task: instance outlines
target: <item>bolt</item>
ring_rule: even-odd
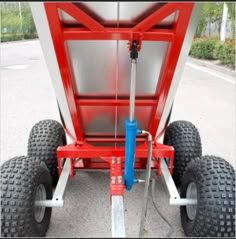
[[[139,179],[138,178],[137,183],[144,183],[145,181],[146,180]]]
[[[118,176],[118,183],[122,183],[122,176]]]
[[[113,176],[111,177],[112,181],[112,184],[115,184],[116,178],[117,177]]]

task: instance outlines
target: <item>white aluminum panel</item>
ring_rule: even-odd
[[[32,2],[30,4],[32,13],[39,37],[41,46],[43,51],[45,60],[48,68],[56,95],[59,106],[66,126],[69,131],[74,138],[75,134],[74,128],[70,114],[63,86],[61,77],[60,72],[57,61],[51,36],[45,11],[44,7],[43,2]]]
[[[174,101],[174,98],[181,79],[181,77],[185,64],[191,45],[192,41],[197,25],[199,17],[199,13],[200,13],[202,7],[202,3],[195,3],[191,17],[183,43],[181,51],[179,57],[178,63],[177,63],[175,72],[173,76],[172,82],[170,88],[166,101],[164,109],[156,135],[156,137],[162,132]]]

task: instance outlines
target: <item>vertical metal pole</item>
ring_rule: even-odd
[[[22,41],[24,38],[23,27],[22,23],[22,19],[21,6],[21,2],[18,2],[19,10],[20,19],[20,23],[22,35]]]
[[[221,43],[224,43],[226,36],[226,25],[228,12],[228,8],[226,3],[224,2],[223,10],[222,21],[221,26],[220,39]]]
[[[129,110],[129,121],[132,122],[134,121],[135,107],[135,93],[136,77],[136,66],[137,62],[136,59],[132,59],[131,62],[131,74],[130,89],[130,93]]]

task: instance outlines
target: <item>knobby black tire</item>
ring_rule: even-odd
[[[187,236],[192,237],[235,237],[235,172],[232,166],[222,158],[211,156],[204,156],[204,157],[195,159],[189,163],[189,164],[184,175],[181,187],[181,198],[185,198],[188,185],[193,181],[197,187],[197,199],[198,201],[196,215],[194,219],[190,220],[187,214],[186,206],[181,206],[180,209],[182,226]]]
[[[164,144],[166,145],[173,146],[175,151],[174,156],[174,162],[173,179],[177,187],[180,187],[182,180],[183,175],[189,162],[193,159],[197,157],[202,157],[202,148],[201,139],[198,130],[191,122],[185,121],[173,121],[167,128],[164,137]]]
[[[42,120],[34,125],[30,133],[28,141],[28,156],[33,156],[45,163],[52,177],[54,187],[57,183],[59,178],[58,173],[57,166],[57,158],[56,151],[59,145],[60,146],[66,145],[66,137],[65,132],[61,124],[54,120]]]
[[[34,209],[35,209],[34,205],[37,186],[41,184],[45,187],[46,193],[46,199],[52,199],[52,183],[50,174],[44,162],[40,161],[35,158],[22,156],[10,159],[1,166],[1,237],[42,237],[46,234],[49,224],[51,216],[51,208],[46,208],[42,221],[39,223],[35,220]]]

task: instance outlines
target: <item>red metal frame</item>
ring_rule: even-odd
[[[133,27],[116,27],[118,28],[105,27],[91,17],[77,6],[72,3],[66,2],[55,2],[51,3],[44,3],[45,9],[52,38],[66,96],[68,106],[75,132],[75,143],[63,147],[59,147],[57,151],[58,161],[62,158],[70,158],[74,168],[110,168],[111,172],[111,177],[117,176],[121,176],[125,151],[123,146],[118,147],[112,146],[93,147],[90,143],[95,142],[119,143],[124,141],[124,134],[114,140],[114,136],[105,134],[101,135],[84,135],[80,109],[80,105],[93,106],[126,106],[130,103],[128,96],[123,96],[114,101],[114,96],[96,95],[97,96],[83,95],[76,95],[73,83],[73,77],[69,60],[66,53],[65,41],[70,40],[126,40],[130,43],[134,40],[138,41],[139,50],[141,49],[142,41],[165,41],[169,42],[168,52],[164,61],[159,78],[154,97],[140,96],[136,98],[135,106],[152,106],[152,111],[149,126],[149,130],[154,138],[159,125],[179,56],[190,18],[194,3],[188,2],[176,2],[167,3],[137,24]],[[167,146],[153,142],[153,157],[157,159],[157,163],[153,165],[157,170],[157,174],[160,175],[160,158],[170,158],[170,171],[172,172],[173,165],[174,151],[172,147]],[[145,138],[139,138],[136,140],[142,144],[136,148],[136,157],[135,168],[146,168],[147,146]],[[66,27],[62,24],[59,16],[58,9],[63,10],[81,23],[85,27]],[[176,20],[173,29],[156,29],[153,27],[174,12],[178,12]],[[111,195],[116,194],[123,194],[123,183],[115,184],[111,183]],[[121,158],[122,162],[116,166],[112,164],[112,157]],[[93,162],[91,158],[97,158],[103,159],[98,162]],[[59,174],[62,168],[59,166]],[[83,159],[78,161],[75,159]]]

